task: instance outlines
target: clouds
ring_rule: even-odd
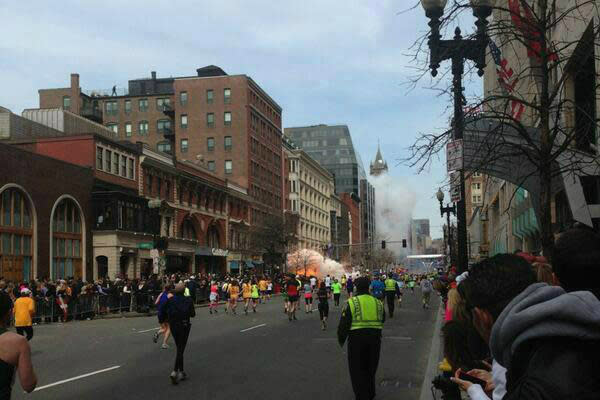
[[[194,75],[196,67],[212,64],[218,65],[231,74],[243,73],[251,76],[284,108],[284,126],[345,123],[350,126],[355,144],[366,164],[374,157],[378,137],[393,174],[416,191],[416,216],[434,218],[435,202],[431,197],[445,173],[437,164],[429,176],[414,177],[414,172],[404,167],[395,167],[395,160],[405,157],[405,150],[419,132],[445,126],[446,118],[442,115],[447,99],[436,98],[434,93],[419,88],[408,94],[402,84],[411,74],[411,60],[404,55],[414,40],[425,32],[427,21],[420,9],[399,14],[411,5],[403,0],[305,0],[301,1],[245,0],[171,0],[167,1],[107,0],[100,2],[64,0],[59,3],[41,1],[7,2],[2,6],[4,34],[0,36],[0,63],[3,67],[1,104],[18,113],[23,109],[38,106],[37,89],[68,86],[70,72],[80,72],[82,88],[95,89],[126,86],[127,80],[147,76],[152,69],[160,76]]]

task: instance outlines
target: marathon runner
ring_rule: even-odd
[[[305,311],[308,315],[309,312],[312,313],[312,306],[313,302],[312,291],[313,290],[311,284],[307,281],[304,286],[304,291],[305,307]]]
[[[317,293],[318,300],[319,302],[318,307],[321,324],[321,330],[325,330],[327,326],[327,321],[329,310],[328,300],[329,296],[326,289],[324,282],[321,282],[320,287]]]
[[[325,285],[327,290],[330,295],[331,292],[331,278],[329,274],[325,277]]]
[[[210,289],[209,302],[210,300],[209,310],[210,314],[213,314],[213,311],[218,314],[218,287],[215,281],[211,281]]]
[[[334,281],[331,286],[333,294],[334,299],[334,303],[336,307],[339,307],[342,285],[339,283],[337,279],[334,279]]]
[[[251,286],[251,299],[252,303],[253,313],[256,313],[256,308],[260,300],[259,293],[259,286],[254,279]]]
[[[246,279],[244,281],[242,285],[242,296],[244,304],[244,312],[247,316],[248,312],[248,308],[250,304],[251,298],[252,290],[250,282]]]
[[[289,306],[288,307],[288,315],[289,321],[297,320],[295,312],[298,304],[299,296],[299,285],[297,280],[292,276],[288,281],[286,285],[286,289],[288,297]]]
[[[240,288],[238,282],[234,279],[228,286],[229,301],[228,308],[231,309],[231,310],[233,314],[237,314],[236,311],[238,297],[240,292]]]
[[[263,277],[259,280],[258,284],[258,288],[260,292],[260,301],[262,302],[266,302],[267,298],[267,294],[268,286],[267,280]]]

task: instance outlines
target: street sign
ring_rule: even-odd
[[[451,172],[450,175],[450,193],[451,201],[454,202],[459,202],[461,199],[461,187],[460,172]]]
[[[449,172],[463,169],[463,143],[462,139],[459,139],[448,142],[446,150],[447,152],[447,171]]]
[[[153,247],[153,243],[151,242],[140,242],[142,243],[138,243],[138,248],[141,249],[152,249]]]

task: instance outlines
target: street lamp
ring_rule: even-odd
[[[454,214],[456,217],[456,206],[454,203],[451,207],[449,204],[445,207],[443,206],[444,194],[441,189],[438,189],[436,196],[440,204],[440,212],[442,219],[445,213],[447,217],[447,248],[449,249],[451,261],[451,265],[454,260],[452,260],[452,235],[450,223],[450,214]]]
[[[474,62],[478,70],[478,75],[483,76],[485,65],[485,52],[488,41],[486,30],[488,22],[487,18],[491,15],[495,0],[471,0],[471,5],[473,9],[473,13],[476,18],[477,33],[473,39],[463,39],[460,28],[456,27],[454,39],[442,40],[440,33],[440,19],[443,15],[447,0],[420,0],[426,14],[430,20],[429,25],[431,29],[428,42],[430,53],[430,64],[431,74],[435,77],[442,61],[451,60],[452,66],[454,106],[453,131],[453,140],[463,139],[464,123],[464,115],[463,111],[464,101],[462,81],[465,61],[469,60]],[[467,271],[468,265],[466,217],[464,171],[460,169],[460,189],[461,197],[456,206],[458,237],[458,257],[457,268],[459,273]]]

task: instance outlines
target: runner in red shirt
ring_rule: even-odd
[[[286,285],[286,291],[288,296],[288,300],[290,305],[288,308],[288,315],[289,321],[297,320],[295,313],[298,305],[299,295],[299,286],[298,282],[295,277],[289,276]]]

